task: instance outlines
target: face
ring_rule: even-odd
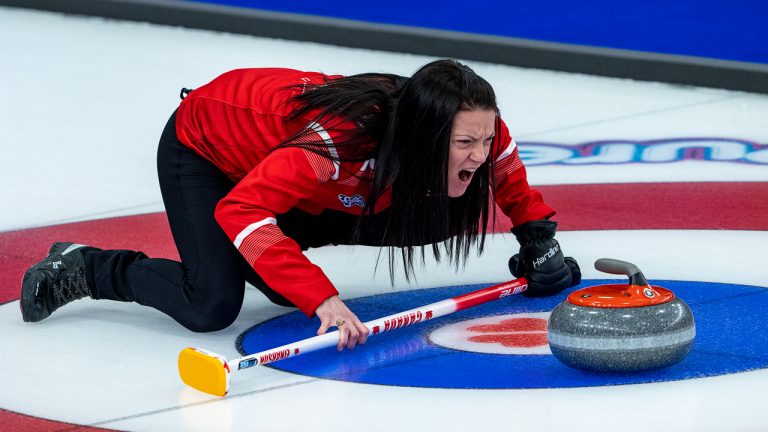
[[[494,110],[479,109],[481,110],[459,111],[453,121],[448,162],[448,195],[453,198],[462,196],[471,182],[475,172],[487,159],[494,136],[496,114]]]

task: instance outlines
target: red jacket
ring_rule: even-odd
[[[288,101],[303,90],[303,84],[321,84],[329,77],[320,73],[283,69],[240,69],[228,72],[190,93],[181,103],[177,112],[176,131],[181,142],[211,162],[238,184],[220,201],[215,212],[216,219],[237,248],[268,285],[291,301],[307,315],[312,316],[317,306],[329,297],[338,293],[321,269],[308,260],[294,241],[284,235],[276,224],[275,216],[295,207],[314,215],[329,209],[360,215],[363,204],[355,195],[368,199],[371,184],[360,180],[373,173],[376,161],[335,163],[312,152],[293,147],[272,149],[308,125],[333,149],[332,143],[339,132],[336,128],[330,132],[307,117],[291,121],[287,117],[296,106]],[[525,169],[506,126],[502,121],[501,135],[490,151],[496,162],[496,199],[501,209],[516,224],[551,216],[555,212],[544,203],[540,194],[528,186]],[[386,193],[377,203],[377,212],[389,206],[390,198]],[[286,88],[299,84],[298,88]]]

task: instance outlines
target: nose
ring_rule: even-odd
[[[479,142],[472,146],[470,154],[469,159],[475,162],[481,163],[485,162],[488,155],[488,150],[483,142]]]

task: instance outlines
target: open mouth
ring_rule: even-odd
[[[465,183],[469,181],[474,173],[474,170],[460,170],[458,175],[460,180],[461,181]]]

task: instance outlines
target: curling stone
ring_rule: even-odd
[[[661,287],[649,285],[641,271],[631,263],[610,259],[601,259],[594,262],[597,270],[613,274],[626,274],[629,278],[629,285],[615,284],[601,285],[585,288],[571,293],[566,300],[557,306],[551,314],[548,325],[548,339],[551,350],[557,359],[566,365],[577,369],[607,372],[628,372],[664,368],[684,359],[692,347],[695,337],[695,322],[690,308],[670,291]]]

